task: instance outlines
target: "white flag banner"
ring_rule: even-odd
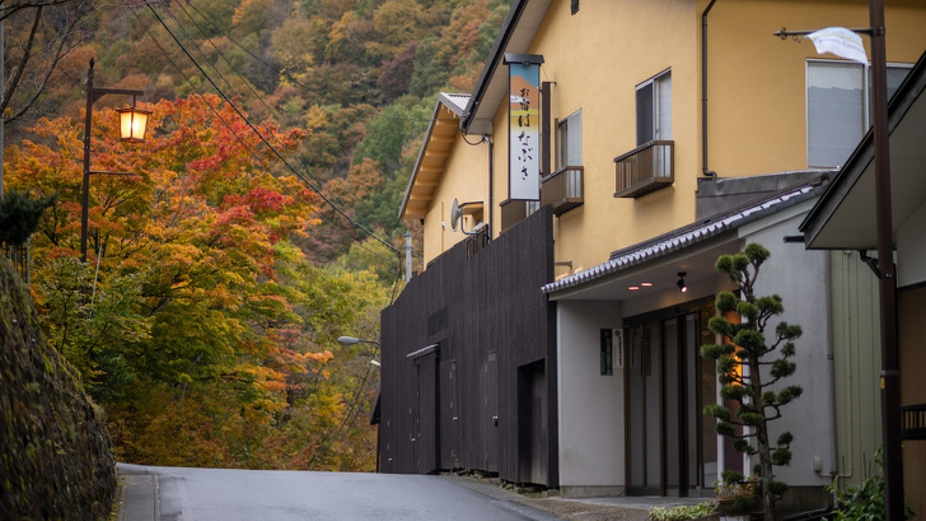
[[[862,38],[854,32],[846,28],[840,27],[830,27],[806,35],[814,44],[818,54],[830,53],[845,59],[857,62],[864,64],[868,64],[868,58],[862,42]]]

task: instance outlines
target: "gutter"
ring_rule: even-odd
[[[527,5],[529,0],[516,0],[512,6],[504,22],[500,33],[489,55],[489,59],[484,67],[461,120],[460,127],[465,135],[467,133],[472,122],[473,117],[479,106],[498,65],[501,61],[509,41],[517,26],[519,20]]]
[[[702,14],[702,68],[701,72],[702,84],[702,175],[716,179],[717,173],[708,169],[708,64],[708,16],[714,5],[717,0],[711,0]]]

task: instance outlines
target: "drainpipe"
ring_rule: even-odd
[[[471,142],[467,140],[467,135],[465,131],[461,129],[462,138],[465,143],[470,146],[477,146],[483,143],[487,143],[488,147],[488,227],[487,234],[490,240],[493,238],[494,226],[494,144],[489,134],[482,135],[480,142]]]
[[[410,282],[412,278],[413,258],[412,259],[413,253],[412,236],[411,232],[407,231],[403,236],[406,240],[405,251],[405,281],[406,283]]]
[[[832,267],[833,259],[833,254],[827,252],[824,267],[824,279],[826,283],[825,311],[827,319],[825,333],[827,340],[827,347],[826,351],[827,363],[826,384],[828,385],[830,404],[829,424],[831,437],[830,467],[829,478],[834,479],[840,475],[840,468],[838,464],[838,437],[837,432],[838,428],[836,404],[835,373],[835,357],[833,311],[834,276]]]
[[[702,175],[716,179],[717,175],[716,172],[709,170],[708,165],[708,70],[708,27],[707,18],[714,5],[717,0],[711,0],[702,15],[702,68],[701,73],[702,85]]]
[[[488,184],[488,236],[490,240],[494,238],[494,151],[494,144],[489,135],[483,135],[483,139],[488,145],[488,177],[489,175]]]

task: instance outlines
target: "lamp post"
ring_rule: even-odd
[[[873,160],[875,177],[875,211],[877,243],[880,311],[881,369],[881,410],[884,480],[885,520],[890,521],[902,521],[905,517],[905,509],[903,485],[903,463],[901,429],[899,357],[895,266],[893,260],[893,235],[890,150],[889,146],[886,71],[885,15],[884,0],[869,0],[869,28],[851,29],[855,32],[870,36],[871,59]],[[775,34],[782,37],[803,35],[807,32],[790,32],[783,30]]]
[[[152,112],[135,107],[135,97],[143,95],[143,91],[135,90],[97,88],[93,86],[94,69],[95,60],[91,59],[89,63],[89,68],[87,80],[87,99],[85,121],[83,169],[82,187],[81,240],[80,244],[81,262],[85,263],[87,259],[89,192],[90,175],[95,174],[118,175],[132,175],[127,173],[115,172],[97,172],[91,171],[91,139],[92,109],[95,102],[107,94],[133,95],[133,106],[116,110],[120,115],[121,140],[136,143],[143,142],[148,115]]]
[[[342,346],[347,347],[361,343],[375,346],[381,353],[381,346],[377,341],[359,339],[351,336],[340,336],[337,340]],[[380,455],[381,429],[377,427],[377,436],[375,452],[375,472],[379,474],[380,468]],[[377,369],[381,369],[382,366],[380,362],[374,359],[370,359],[370,364]],[[368,369],[365,373],[363,382],[361,384],[361,388],[365,386],[367,377],[370,373]]]
[[[873,127],[877,240],[877,247],[880,276],[879,285],[881,320],[881,356],[882,362],[881,381],[882,429],[884,457],[885,499],[885,520],[900,521],[905,518],[905,510],[903,484],[903,466],[900,411],[900,389],[897,321],[896,281],[893,257],[893,237],[890,156],[887,111],[885,17],[883,0],[869,0],[871,26]]]
[[[347,347],[358,344],[367,344],[375,346],[377,352],[381,350],[381,346],[377,341],[359,339],[351,336],[340,336],[337,340],[342,346]],[[375,359],[371,359],[370,364],[377,368],[381,368],[381,362]],[[376,355],[376,351],[370,354]]]

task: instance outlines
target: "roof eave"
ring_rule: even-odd
[[[415,218],[423,218],[425,215],[413,214],[409,214],[409,203],[411,199],[412,193],[419,176],[423,161],[431,144],[435,128],[441,124],[440,114],[441,107],[445,107],[459,118],[463,111],[460,105],[454,102],[450,94],[440,93],[436,102],[428,128],[420,149],[401,203],[398,215],[401,220],[407,220]]]
[[[496,103],[485,104],[487,95],[491,93],[493,99],[500,98],[503,102],[507,85],[507,78],[502,77],[498,70],[502,64],[505,53],[525,53],[529,48],[535,34],[552,0],[515,0],[510,9],[478,80],[461,122],[461,129],[468,134],[490,134],[492,130],[492,119],[498,107]],[[530,14],[532,20],[539,20],[537,24],[522,25],[525,14]]]
[[[750,223],[819,195],[823,189],[826,176],[822,175],[812,182],[788,189],[774,196],[757,203],[713,217],[707,222],[701,222],[686,226],[628,248],[614,252],[608,261],[585,271],[546,285],[542,289],[543,293],[552,294],[574,290],[587,285],[595,284],[604,279],[612,277],[623,271],[700,244]]]

